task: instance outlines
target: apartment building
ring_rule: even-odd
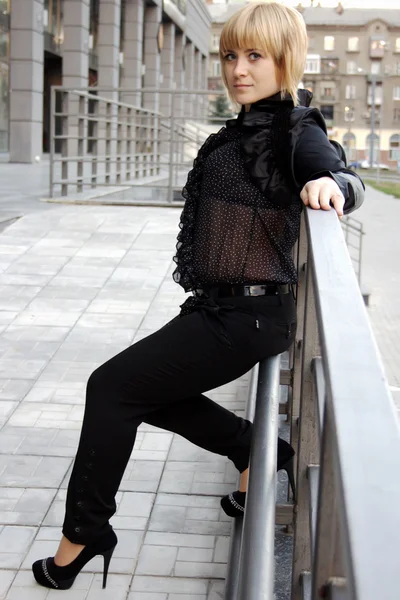
[[[400,159],[400,10],[382,9],[346,9],[339,3],[336,9],[318,6],[304,8],[301,4],[296,7],[306,21],[309,38],[309,48],[302,86],[314,93],[313,105],[320,109],[326,120],[330,137],[340,142],[345,147],[349,161],[369,159],[372,134],[374,159],[396,168]],[[219,36],[225,21],[245,3],[236,2],[228,4],[209,4],[208,8],[213,19],[210,47],[209,90],[222,89],[218,56]]]
[[[52,85],[62,85],[74,88],[113,88],[120,87],[132,90],[142,88],[167,88],[190,89],[207,87],[207,68],[210,24],[211,19],[203,0],[0,0],[0,152],[9,153],[10,161],[31,162],[49,149],[50,107],[50,90]],[[131,96],[125,93],[120,95],[124,102],[131,102],[138,106],[162,111],[167,114],[170,109],[170,96],[159,94],[135,94]],[[182,103],[184,114],[190,116],[193,109],[188,96],[186,106]]]

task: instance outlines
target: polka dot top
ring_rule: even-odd
[[[245,168],[243,155],[240,148],[240,130],[232,130],[227,141],[213,151],[205,158],[199,199],[193,231],[192,265],[195,278],[200,284],[211,285],[226,283],[235,284],[272,282],[277,283],[295,283],[297,278],[292,256],[292,249],[299,233],[301,205],[298,201],[285,206],[278,206],[269,201],[267,194],[262,194],[254,184]]]

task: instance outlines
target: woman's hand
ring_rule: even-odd
[[[330,210],[331,206],[335,209],[339,217],[343,216],[343,210],[345,199],[336,182],[331,177],[322,177],[320,178],[306,183],[301,192],[300,196],[304,204],[314,209]]]

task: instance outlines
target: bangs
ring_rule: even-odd
[[[254,10],[250,12],[240,11],[232,16],[226,24],[221,34],[220,43],[220,56],[224,55],[228,50],[241,49],[258,49],[266,51],[269,54],[273,54],[271,41],[266,34],[267,33],[262,19],[257,18],[257,11]]]

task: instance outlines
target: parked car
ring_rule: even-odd
[[[382,163],[373,163],[372,168],[376,169],[378,168],[381,170],[389,170],[390,167],[386,164]],[[369,169],[371,168],[370,163],[368,160],[363,160],[365,161],[361,161],[361,165],[360,165],[362,169]]]
[[[357,169],[361,168],[361,162],[359,161],[352,161],[352,162],[348,164],[348,168],[351,169]]]

